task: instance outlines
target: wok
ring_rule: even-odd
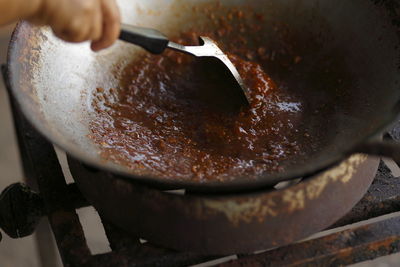
[[[198,182],[142,176],[123,166],[104,160],[100,155],[100,149],[88,137],[90,120],[95,116],[90,104],[90,93],[98,87],[108,88],[118,87],[120,75],[125,66],[134,58],[145,52],[140,48],[121,42],[109,49],[97,54],[90,51],[88,43],[77,45],[65,43],[55,38],[49,29],[34,27],[24,22],[20,23],[13,34],[9,50],[8,60],[9,78],[13,94],[28,119],[45,137],[77,159],[89,165],[135,181],[166,189],[185,188],[194,191],[212,192],[249,190],[312,174],[338,163],[353,153],[361,152],[389,156],[400,162],[400,146],[379,141],[382,133],[395,120],[400,108],[399,32],[400,22],[397,11],[400,1],[390,0],[383,1],[347,0],[313,0],[219,1],[222,5],[214,5],[218,1],[140,0],[118,0],[124,23],[154,28],[172,36],[179,32],[194,28],[206,27],[210,19],[193,6],[213,4],[217,12],[224,12],[225,8],[234,6],[252,8],[265,15],[265,44],[273,44],[274,36],[272,28],[268,28],[272,22],[284,23],[297,38],[295,46],[308,48],[301,75],[294,77],[286,74],[289,79],[298,79],[298,90],[308,94],[310,106],[323,104],[331,107],[329,114],[311,114],[303,120],[323,140],[316,150],[297,162],[292,162],[284,173],[267,174],[257,179],[242,177],[223,182],[212,181]],[[332,88],[329,77],[324,77],[321,62],[335,59],[340,67],[334,72],[346,74],[343,88]]]

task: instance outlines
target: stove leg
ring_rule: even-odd
[[[61,267],[62,265],[59,254],[56,248],[54,237],[53,237],[49,223],[46,216],[40,223],[36,229],[36,232],[34,236],[36,243],[37,247],[37,251],[40,261],[42,267]]]
[[[25,176],[31,181],[35,181],[45,204],[45,210],[60,253],[60,256],[65,266],[83,266],[91,258],[91,253],[87,245],[81,224],[76,213],[76,208],[70,198],[67,185],[60,164],[53,146],[36,131],[23,115],[12,95],[12,91],[7,77],[8,71],[6,67],[2,65],[2,70],[6,86],[9,93],[10,102],[13,113],[15,127],[17,134],[22,163]],[[47,226],[38,236],[39,247],[47,248],[47,250],[54,251],[48,247],[55,243],[48,241],[52,238]],[[55,257],[55,253],[47,254],[48,251],[40,252],[45,260],[50,259]],[[79,251],[79,257],[76,255],[75,250]],[[66,196],[63,198],[59,198],[60,195]]]
[[[56,267],[61,266],[60,261],[60,257],[57,253],[55,243],[48,221],[46,216],[46,218],[42,220],[36,228],[36,231],[34,235],[38,256],[43,267]],[[18,124],[16,120],[16,114],[20,111],[16,108],[16,104],[11,94],[7,77],[7,67],[3,65],[1,68],[5,84],[8,91],[10,104],[13,111],[14,123],[18,137],[19,144],[21,156],[22,161],[23,165],[25,181],[30,187],[37,190],[37,181],[28,174],[32,173],[28,170],[33,166],[27,166],[27,160],[25,160],[27,156],[24,149],[22,149],[22,142],[21,131],[18,131]]]

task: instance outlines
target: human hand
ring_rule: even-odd
[[[42,2],[34,13],[25,20],[37,25],[49,25],[57,37],[69,42],[75,42],[92,41],[91,47],[93,51],[97,51],[111,46],[117,39],[120,33],[120,15],[118,7],[115,0],[38,0]]]

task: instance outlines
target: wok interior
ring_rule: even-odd
[[[290,38],[303,60],[296,71],[291,72],[273,62],[264,67],[273,79],[289,81],[298,85],[290,89],[295,93],[304,95],[307,100],[306,115],[303,122],[321,142],[310,144],[310,154],[294,162],[288,162],[291,172],[309,166],[316,166],[317,162],[325,162],[327,158],[343,154],[359,140],[375,134],[378,129],[393,116],[393,108],[399,99],[398,80],[398,58],[396,30],[383,7],[377,6],[371,1],[274,0],[264,1],[218,1],[223,5],[215,7],[217,1],[149,1],[119,0],[124,22],[158,29],[170,36],[192,29],[209,27],[209,18],[192,7],[212,4],[217,13],[223,14],[233,6],[249,7],[264,15],[263,33],[267,48],[279,49],[273,25],[280,22],[288,30]],[[11,66],[12,81],[16,96],[22,105],[26,114],[45,135],[72,155],[87,162],[124,173],[133,173],[122,166],[118,166],[111,162],[106,162],[100,157],[99,149],[88,137],[88,125],[93,115],[90,93],[98,87],[109,88],[118,86],[124,67],[144,51],[129,44],[119,43],[109,50],[96,54],[91,52],[88,45],[73,45],[60,42],[46,29],[31,29],[29,25],[23,24],[20,31],[30,37],[28,42],[19,41],[11,52],[11,61],[19,62]],[[326,65],[335,66],[326,73]],[[27,83],[34,85],[28,88]],[[20,56],[25,54],[27,59]]]

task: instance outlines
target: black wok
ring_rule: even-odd
[[[308,49],[301,75],[289,78],[298,79],[299,89],[310,95],[308,105],[327,105],[331,106],[329,114],[315,113],[304,118],[304,122],[323,140],[314,152],[295,162],[288,163],[287,171],[277,174],[267,174],[257,179],[242,177],[223,182],[210,181],[201,183],[184,180],[171,180],[139,175],[123,166],[104,160],[100,155],[100,150],[88,136],[89,132],[88,125],[94,114],[90,104],[90,93],[98,87],[108,88],[117,87],[121,71],[132,59],[145,52],[139,48],[121,42],[109,50],[96,54],[91,52],[87,44],[75,45],[65,43],[55,38],[49,29],[33,27],[26,23],[20,23],[14,33],[10,45],[8,61],[9,77],[13,93],[27,118],[48,139],[74,157],[94,167],[123,176],[133,181],[150,184],[162,188],[184,188],[196,191],[231,191],[248,190],[272,185],[282,181],[310,175],[338,163],[354,153],[366,153],[389,156],[400,162],[400,145],[378,141],[382,134],[395,120],[400,110],[400,60],[399,40],[400,20],[397,12],[400,1],[390,0],[375,1],[359,0],[298,0],[238,1],[222,1],[218,11],[223,13],[225,9],[234,6],[254,9],[266,16],[265,29],[265,42],[273,44],[274,35],[268,23],[277,22],[284,23],[297,38],[296,45]],[[207,27],[209,18],[192,6],[214,4],[218,1],[193,1],[119,0],[124,23],[155,28],[169,35],[174,35],[191,27]],[[344,85],[334,89],[328,78],[324,78],[321,61],[337,60],[337,72],[345,75]]]

